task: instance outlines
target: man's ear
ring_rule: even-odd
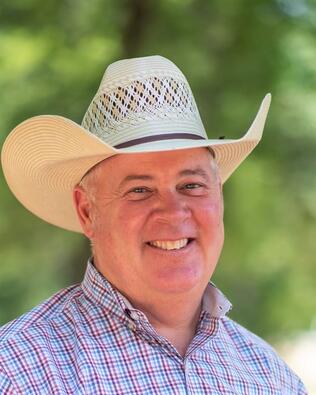
[[[73,200],[78,217],[80,223],[84,233],[90,240],[93,236],[93,224],[92,217],[93,219],[92,212],[92,203],[86,191],[80,186],[76,185],[73,191]]]

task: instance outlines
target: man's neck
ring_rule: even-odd
[[[173,296],[171,301],[170,299],[160,300],[159,303],[153,303],[149,301],[149,303],[138,303],[134,300],[130,300],[134,307],[142,311],[146,316],[159,335],[164,337],[176,348],[180,355],[184,357],[185,353],[194,337],[199,320],[201,309],[201,298],[197,299],[191,298],[186,300],[181,297],[176,298]]]
[[[126,297],[133,307],[143,312],[158,334],[166,338],[178,351],[180,355],[184,356],[189,345],[194,337],[198,324],[201,311],[202,297],[206,284],[203,290],[203,283],[189,291],[185,291],[177,293],[159,292],[150,289],[148,293],[143,288],[141,294],[138,288],[131,283],[128,284],[128,292],[121,289],[115,284],[115,281],[111,281],[111,276],[108,272],[103,274],[120,293]],[[101,273],[103,271],[98,267],[96,258],[93,262]]]

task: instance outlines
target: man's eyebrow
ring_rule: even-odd
[[[198,167],[194,169],[187,169],[181,170],[178,174],[178,176],[182,177],[187,176],[198,175],[202,176],[205,180],[209,180],[210,178],[208,173],[203,169],[199,167]],[[140,174],[131,174],[127,176],[120,182],[119,187],[131,181],[137,181],[141,180],[146,181],[150,181],[154,180],[154,177],[150,175]]]
[[[199,167],[198,167],[194,169],[185,169],[179,172],[179,176],[183,176],[198,175],[202,176],[204,179],[209,180],[210,178],[208,173],[203,169]]]
[[[146,181],[155,179],[153,177],[149,175],[137,174],[131,174],[127,176],[120,182],[119,186],[121,187],[124,184],[130,181],[144,180]]]

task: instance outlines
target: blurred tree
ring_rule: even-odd
[[[316,292],[314,281],[316,273],[314,241],[315,237],[316,197],[315,163],[316,141],[316,114],[314,110],[316,69],[315,24],[316,4],[301,0],[242,0],[238,2],[214,0],[120,0],[73,1],[3,0],[0,7],[0,142],[16,124],[29,117],[39,114],[59,114],[80,122],[107,65],[118,58],[160,54],[173,60],[183,71],[189,80],[210,137],[238,138],[244,133],[264,94],[270,90],[274,96],[263,141],[225,186],[225,202],[226,244],[214,279],[236,306],[231,316],[264,337],[282,336],[310,326],[316,312]],[[81,279],[89,249],[88,244],[82,237],[46,224],[25,210],[12,196],[1,175],[0,183],[1,209],[0,218],[0,324],[8,321],[59,289]]]

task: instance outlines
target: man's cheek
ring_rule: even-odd
[[[205,223],[207,220],[210,224],[214,224],[220,225],[223,219],[223,207],[222,203],[218,201],[219,202],[210,203],[205,205],[201,207],[200,215],[202,219]]]

